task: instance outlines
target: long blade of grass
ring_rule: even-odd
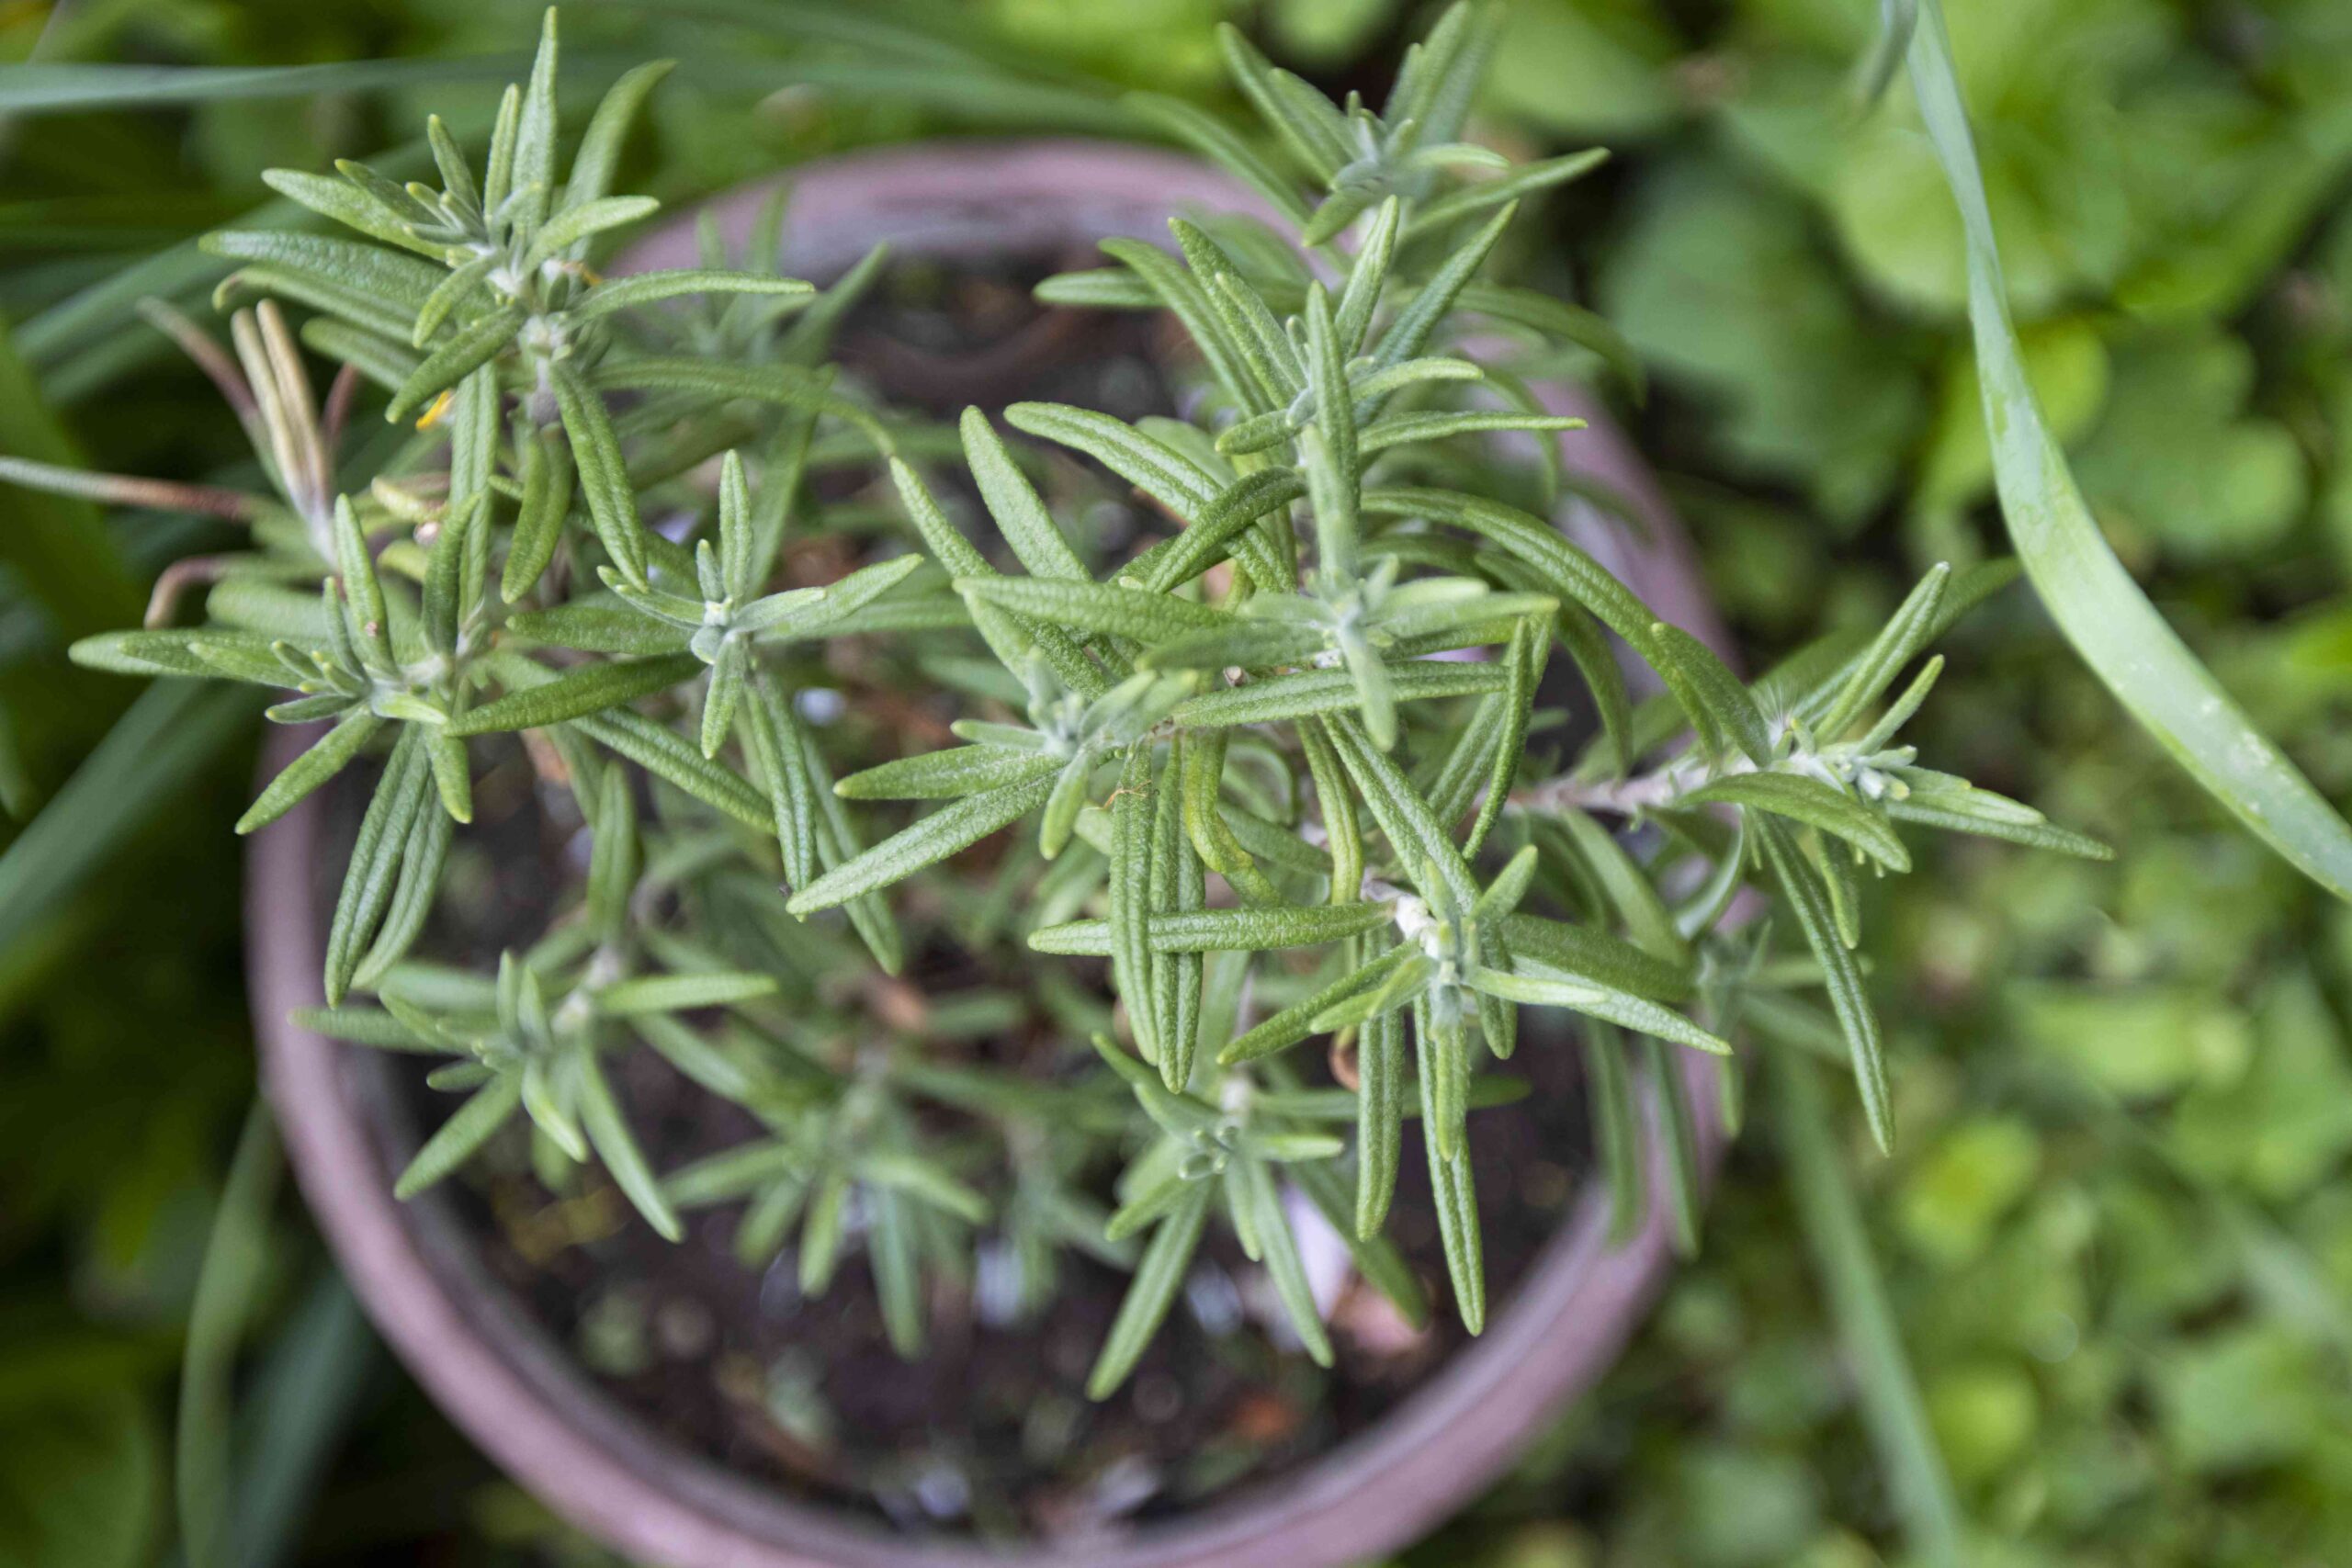
[[[1911,76],[1929,138],[1958,206],[1964,234],[1969,305],[1999,500],[2018,557],[2059,627],[2128,710],[2195,779],[2284,858],[2338,897],[2352,900],[2352,829],[2254,724],[2160,615],[2110,549],[2083,499],[2025,374],[2021,347],[2011,321],[1988,204],[1938,0],[1920,0],[1908,53]]]
[[[428,84],[507,79],[528,62],[526,54],[503,53],[459,58],[365,61],[312,65],[253,67],[185,67],[144,64],[69,63],[13,65],[0,80],[0,113],[17,116],[134,108],[220,101],[245,101],[407,88]]]
[[[0,953],[6,953],[77,890],[129,838],[187,786],[190,775],[251,722],[259,702],[248,690],[181,680],[156,682],[138,699],[38,817],[0,853]]]
[[[230,1493],[233,1371],[238,1349],[255,1305],[267,1258],[269,1217],[282,1168],[277,1130],[266,1105],[257,1099],[249,1111],[228,1175],[197,1281],[181,1372],[175,1478],[182,1546],[188,1568],[225,1568],[230,1559]]]
[[[1911,1371],[1853,1190],[1840,1163],[1839,1144],[1813,1063],[1802,1055],[1784,1051],[1774,1055],[1771,1076],[1782,1151],[1802,1229],[1819,1271],[1837,1332],[1856,1375],[1864,1423],[1896,1501],[1905,1537],[1921,1562],[1954,1568],[1962,1562],[1962,1516]]]

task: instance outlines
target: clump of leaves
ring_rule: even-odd
[[[330,727],[254,804],[240,829],[271,822],[366,754],[383,754],[329,932],[320,1029],[370,1044],[449,1055],[432,1081],[469,1096],[401,1179],[404,1193],[441,1178],[524,1111],[545,1171],[594,1158],[656,1229],[675,1235],[681,1210],[738,1201],[747,1263],[797,1242],[803,1287],[820,1291],[861,1236],[896,1346],[920,1349],[924,1270],[956,1268],[989,1235],[1019,1250],[1029,1309],[1071,1247],[1135,1269],[1090,1382],[1098,1398],[1119,1387],[1175,1302],[1213,1213],[1265,1270],[1307,1354],[1331,1358],[1292,1216],[1311,1210],[1409,1319],[1429,1304],[1385,1232],[1408,1121],[1419,1120],[1455,1308],[1474,1333],[1487,1311],[1471,1156],[1531,1006],[1578,1019],[1621,1221],[1640,1212],[1637,1064],[1666,1100],[1679,1230],[1691,1235],[1693,1120],[1673,1050],[1730,1055],[1740,998],[1770,974],[1824,986],[1875,1135],[1893,1137],[1880,1033],[1861,978],[1863,877],[1908,868],[1898,825],[1936,827],[2098,855],[2101,847],[1917,761],[1899,738],[1940,667],[1905,671],[2007,571],[1933,572],[1874,638],[1817,647],[1751,685],[1553,525],[1566,419],[1546,411],[1521,374],[1572,347],[1624,358],[1597,319],[1485,275],[1521,198],[1590,168],[1589,154],[1510,171],[1464,131],[1498,13],[1465,4],[1440,20],[1381,107],[1330,102],[1227,33],[1226,56],[1282,157],[1160,99],[1139,104],[1256,187],[1286,223],[1171,221],[1172,249],[1112,240],[1107,268],[1049,280],[1046,299],[1172,313],[1197,349],[1204,384],[1189,422],[1019,402],[1004,421],[1132,484],[1172,526],[1145,549],[1102,563],[982,412],[920,439],[833,381],[824,344],[872,265],[824,294],[776,275],[773,224],[738,268],[600,276],[594,249],[653,204],[607,191],[624,129],[662,68],[624,76],[558,180],[553,15],[528,85],[508,92],[481,175],[435,121],[437,185],[399,185],[357,165],[271,182],[364,239],[228,232],[209,243],[243,264],[223,294],[260,293],[308,310],[300,341],[379,387],[408,434],[371,473],[330,476],[294,343],[271,304],[238,332],[267,467],[298,528],[254,502],[253,550],[213,563],[206,621],[91,638],[76,657],[126,673],[220,675],[291,690],[273,717]],[[484,764],[520,767],[592,840],[580,905],[486,977],[413,960]],[[633,1043],[750,1112],[763,1134],[677,1171],[650,1168],[602,1064]],[[901,755],[885,706],[924,672],[970,700],[949,749]],[[1724,916],[1747,885],[1776,892],[1809,956],[1770,967]],[[910,454],[957,447],[996,536],[967,538]],[[978,993],[922,992],[893,978],[912,954],[946,949],[989,976]],[[893,514],[877,524],[869,494],[814,503],[807,477],[820,466],[887,474]],[[1027,1043],[1018,1064],[990,1069],[925,1058],[960,1028]],[[1556,649],[1597,733],[1567,757],[1545,694]],[[989,942],[1016,929],[1035,953],[1104,963],[1032,970]],[[826,547],[830,576],[792,582],[789,544]],[[1351,1070],[1318,1088],[1307,1042]],[[989,864],[963,852],[1018,823]],[[87,483],[18,466],[21,482]]]

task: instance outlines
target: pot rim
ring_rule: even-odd
[[[1250,1486],[1187,1514],[1093,1537],[1006,1548],[896,1534],[840,1509],[796,1499],[689,1451],[620,1407],[491,1278],[446,1199],[393,1200],[400,1154],[382,1111],[383,1065],[367,1048],[331,1042],[291,1022],[293,1009],[320,1002],[322,933],[311,852],[325,820],[316,795],[255,838],[248,853],[247,950],[263,1077],[303,1195],[370,1318],[426,1393],[492,1459],[558,1514],[629,1555],[677,1568],[1329,1568],[1385,1553],[1435,1526],[1505,1469],[1528,1439],[1612,1362],[1670,1268],[1667,1205],[1654,1201],[1642,1228],[1622,1247],[1608,1246],[1605,1194],[1589,1180],[1488,1327],[1384,1418],[1271,1486]],[[1159,240],[1170,210],[1264,212],[1256,197],[1193,159],[1113,141],[927,141],[823,159],[795,169],[786,269],[821,280],[839,274],[876,242],[936,260],[1053,253],[1115,234]],[[1620,491],[1645,525],[1639,536],[1580,501],[1566,503],[1561,524],[1668,620],[1729,652],[1681,532],[1653,479],[1600,408],[1577,388],[1538,387],[1548,407],[1591,421],[1563,450],[1570,464]],[[1682,1052],[1680,1066],[1698,1112],[1702,1167],[1712,1174],[1724,1141],[1710,1060]],[[628,252],[619,271],[691,263],[692,231],[680,221]],[[710,205],[724,231],[741,234],[772,181],[721,196]],[[1658,1137],[1650,1137],[1654,1194],[1664,1173]]]

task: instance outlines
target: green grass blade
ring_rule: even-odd
[[[2194,778],[2285,859],[2341,898],[2352,899],[2352,829],[2301,773],[2256,727],[2154,608],[2108,546],[2082,497],[2026,376],[2020,344],[2010,319],[1990,212],[1937,0],[1922,0],[1907,58],[1927,130],[1960,210],[1965,239],[1970,309],[1999,499],[2018,558],[2061,630],[2132,714]]]
[[[0,953],[11,950],[71,897],[143,825],[187,788],[192,773],[250,723],[258,703],[247,690],[171,679],[156,682],[142,694],[36,818],[0,853]]]
[[[1833,1321],[1857,1378],[1864,1423],[1888,1479],[1907,1540],[1922,1563],[1955,1568],[1963,1561],[1962,1513],[1908,1362],[1854,1192],[1841,1164],[1838,1139],[1812,1062],[1799,1053],[1782,1052],[1772,1059],[1780,1141],[1803,1231],[1826,1290]]]
[[[368,61],[298,66],[208,67],[97,63],[16,64],[0,76],[0,112],[14,117],[118,109],[141,109],[209,102],[261,100],[412,88],[427,84],[502,80],[514,73],[527,58],[515,52],[459,58]]]
[[[1610,1201],[1609,1237],[1612,1245],[1623,1244],[1634,1235],[1646,1208],[1646,1175],[1642,1145],[1641,1114],[1626,1057],[1627,1044],[1621,1032],[1603,1021],[1593,1021],[1584,1028],[1583,1052],[1592,1128]]]
[[[183,1551],[189,1568],[224,1568],[231,1562],[230,1471],[232,1454],[232,1377],[238,1348],[254,1309],[268,1260],[269,1219],[282,1166],[277,1132],[266,1105],[257,1100],[247,1114],[198,1272],[181,1371],[175,1481]]]

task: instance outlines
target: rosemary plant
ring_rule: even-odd
[[[822,291],[777,275],[776,211],[745,255],[690,270],[603,277],[592,257],[656,204],[609,191],[626,129],[663,67],[623,76],[559,174],[554,14],[527,85],[507,91],[480,171],[436,119],[427,126],[438,184],[275,171],[272,186],[350,233],[221,232],[234,358],[164,317],[247,419],[269,493],[153,485],[7,463],[10,479],[243,521],[252,547],[186,565],[142,628],[81,642],[82,663],[131,674],[221,677],[288,690],[271,718],[322,728],[237,824],[251,832],[371,758],[311,1027],[367,1044],[445,1057],[430,1082],[465,1097],[400,1180],[403,1195],[445,1178],[519,1118],[550,1184],[598,1165],[653,1228],[678,1236],[682,1211],[732,1203],[747,1265],[793,1246],[811,1292],[862,1249],[898,1348],[920,1351],[926,1273],[965,1271],[977,1242],[1017,1261],[1014,1312],[1036,1306],[1072,1248],[1134,1271],[1091,1390],[1115,1390],[1170,1311],[1214,1215],[1263,1267],[1307,1353],[1330,1359],[1284,1188],[1346,1240],[1363,1276],[1419,1321],[1423,1287],[1384,1234],[1409,1122],[1419,1122],[1455,1310],[1475,1333],[1487,1310],[1471,1156],[1530,1008],[1575,1015],[1621,1219],[1643,1204],[1636,1076],[1663,1096],[1681,1232],[1691,1235],[1691,1113],[1673,1052],[1729,1054],[1741,1003],[1768,983],[1824,987],[1873,1134],[1892,1138],[1883,1049],[1859,960],[1863,878],[1907,869],[1906,824],[2103,855],[2030,808],[1920,765],[1899,736],[1938,676],[1927,647],[2009,573],[1932,571],[1874,637],[1826,642],[1751,684],[1640,600],[1550,522],[1575,422],[1543,412],[1523,376],[1611,339],[1583,311],[1487,276],[1520,198],[1590,169],[1594,154],[1512,168],[1464,133],[1497,15],[1458,5],[1408,56],[1385,105],[1333,104],[1226,31],[1225,52],[1272,151],[1167,100],[1135,106],[1250,184],[1276,221],[1172,220],[1173,249],[1107,241],[1108,267],[1049,279],[1047,301],[1173,313],[1198,355],[1193,417],[1134,422],[1050,402],[1005,409],[1013,431],[1082,457],[1149,501],[1164,535],[1115,558],[1033,483],[1039,455],[974,409],[951,434],[886,411],[825,367],[831,333],[880,264]],[[592,844],[573,904],[483,974],[417,958],[479,789],[517,782]],[[666,1171],[642,1149],[608,1066],[638,1047],[749,1112],[757,1138]],[[993,531],[967,537],[922,464],[957,451]],[[1769,922],[1726,920],[1749,886],[1776,899],[1804,953],[1766,964]],[[947,704],[957,745],[904,754],[896,714]],[[377,398],[394,432],[338,468],[347,412]],[[304,350],[342,367],[317,413]],[[202,582],[206,618],[179,625],[180,590]]]

